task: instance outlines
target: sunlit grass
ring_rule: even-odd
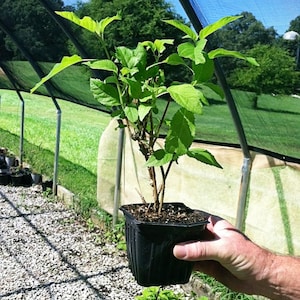
[[[110,115],[101,112],[65,101],[59,100],[58,101],[62,114],[61,121],[60,144],[60,156],[74,163],[82,166],[94,174],[98,172],[96,167],[99,140],[103,131],[110,120]],[[56,143],[57,110],[50,98],[23,93],[25,104],[25,126],[24,137],[27,141],[36,145],[43,149],[46,149],[54,152]],[[12,91],[4,91],[0,91],[1,96],[0,119],[0,128],[7,130],[13,134],[20,135],[20,126],[21,102],[18,98],[16,93]]]

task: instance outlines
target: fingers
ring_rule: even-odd
[[[182,260],[195,261],[208,260],[215,259],[219,256],[217,252],[219,248],[217,244],[218,242],[217,240],[215,241],[202,242],[200,241],[194,242],[190,242],[178,244],[173,248],[173,253],[175,257]],[[211,244],[213,243],[214,245]]]
[[[193,242],[192,241],[179,244],[174,247],[173,252],[174,256],[179,259],[184,260],[192,261],[213,260],[220,260],[220,251],[226,242],[222,238],[222,234],[228,235],[227,231],[229,230],[229,232],[236,228],[225,220],[219,217],[215,216],[210,216],[206,231],[204,235],[205,237],[205,241],[201,241]]]

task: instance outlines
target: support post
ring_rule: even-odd
[[[236,222],[235,226],[240,230],[242,231],[243,229],[244,224],[245,220],[245,212],[247,196],[250,180],[252,162],[250,158],[245,157],[243,161],[242,172],[240,188],[239,198],[238,205],[237,209]]]
[[[60,142],[61,122],[61,115],[62,113],[59,105],[56,99],[54,98],[52,98],[54,104],[57,110],[57,114],[56,133],[56,143],[54,156],[54,160],[53,183],[52,190],[54,195],[57,195],[57,191],[58,175],[59,156],[60,146]]]
[[[118,212],[120,204],[120,188],[122,169],[123,150],[124,138],[124,129],[123,127],[119,129],[118,147],[117,156],[116,176],[114,195],[114,200],[113,219],[113,226],[117,225],[118,217]]]

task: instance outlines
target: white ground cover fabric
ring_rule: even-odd
[[[252,240],[260,245],[279,253],[300,255],[300,236],[299,232],[300,224],[300,165],[291,164],[260,154],[252,152],[253,161],[246,210],[245,232]],[[183,202],[189,207],[206,211],[220,216],[235,224],[239,197],[243,156],[241,150],[227,147],[199,144],[195,143],[193,146],[208,149],[223,167],[223,170],[203,164],[189,157],[180,157],[178,165],[174,165],[167,182],[167,187],[165,199],[169,202]],[[116,168],[118,134],[116,121],[112,120],[100,138],[98,157],[98,201],[101,207],[112,213],[114,205],[114,199]],[[149,201],[151,201],[151,191],[144,160],[136,147],[126,135],[123,158],[121,182],[121,204],[141,202],[140,193]]]

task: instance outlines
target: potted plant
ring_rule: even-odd
[[[11,167],[10,170],[11,184],[14,186],[23,186],[28,187],[32,185],[32,181],[31,172],[29,168],[17,167]]]
[[[138,144],[141,153],[145,159],[145,166],[148,170],[151,185],[153,189],[153,200],[145,199],[141,192],[139,203],[120,207],[126,217],[126,236],[129,265],[138,283],[145,286],[186,283],[189,279],[194,264],[177,260],[172,254],[173,247],[176,243],[194,239],[201,239],[208,217],[206,213],[188,208],[182,203],[172,202],[167,204],[164,199],[168,176],[173,165],[179,162],[181,156],[186,155],[201,162],[217,167],[221,167],[212,155],[207,150],[191,148],[195,135],[195,114],[201,114],[203,104],[208,104],[204,93],[209,89],[223,96],[221,89],[212,82],[214,67],[213,61],[216,57],[227,56],[243,59],[257,66],[255,59],[245,56],[238,52],[221,49],[206,51],[207,37],[215,31],[240,17],[225,17],[201,30],[198,35],[191,28],[175,20],[164,20],[165,24],[174,26],[185,34],[183,41],[173,53],[166,55],[166,49],[175,42],[171,39],[139,42],[135,49],[130,49],[124,46],[117,47],[111,56],[105,44],[104,30],[111,22],[122,19],[119,15],[103,19],[99,22],[87,17],[81,19],[71,12],[56,12],[61,16],[94,33],[107,54],[106,59],[83,59],[77,55],[63,58],[31,91],[35,91],[44,82],[71,65],[81,63],[94,70],[105,71],[106,79],[90,78],[90,86],[95,98],[102,104],[112,109],[112,116],[118,118],[119,126],[128,129],[131,139]],[[166,82],[165,65],[172,67],[184,66],[189,74],[189,82]],[[163,142],[157,143],[163,133],[165,137]]]
[[[0,185],[6,185],[10,183],[9,167],[8,166],[5,158],[6,158],[7,149],[3,148],[0,148]]]
[[[13,167],[15,166],[16,158],[16,157],[14,153],[10,151],[8,151],[5,156],[5,159],[8,167],[11,168],[9,167]]]

